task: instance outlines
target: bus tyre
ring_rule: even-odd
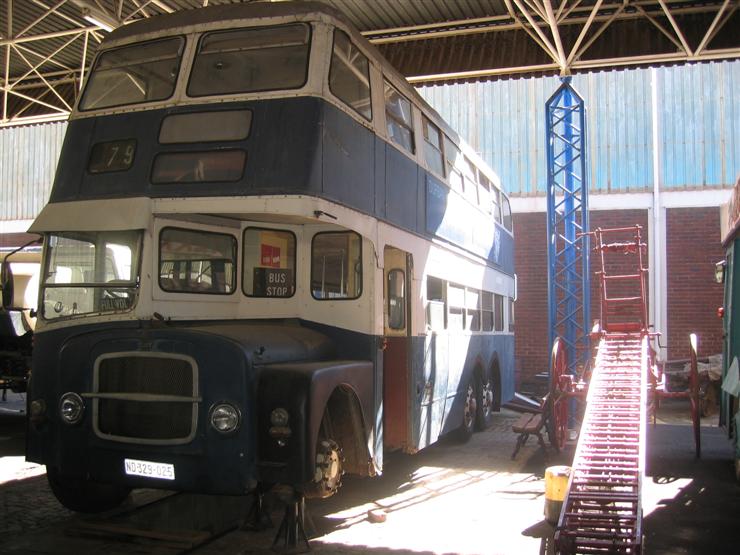
[[[468,383],[464,391],[463,402],[462,420],[457,432],[458,439],[462,442],[467,442],[473,435],[475,428],[477,409],[476,390],[473,379]]]
[[[71,510],[84,513],[98,513],[110,510],[121,504],[128,496],[131,490],[126,487],[93,482],[75,477],[64,476],[53,467],[47,467],[47,479],[52,492],[62,505]]]
[[[317,443],[314,478],[305,490],[304,494],[308,498],[326,498],[335,494],[341,485],[341,481],[344,470],[343,466],[344,460],[342,450],[335,440],[319,438]]]
[[[494,390],[493,381],[490,375],[486,374],[478,374],[476,377],[476,411],[475,426],[476,430],[481,431],[485,430],[492,425],[494,409]]]

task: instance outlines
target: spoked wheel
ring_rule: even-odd
[[[569,378],[567,374],[567,362],[564,344],[560,338],[556,338],[552,350],[550,370],[549,412],[547,420],[547,427],[548,437],[552,446],[558,452],[564,448],[567,437],[568,409],[568,400],[567,393]]]
[[[461,424],[457,431],[457,436],[461,442],[466,442],[472,437],[475,427],[477,409],[476,392],[472,379],[468,383],[464,392],[463,404],[463,415]]]

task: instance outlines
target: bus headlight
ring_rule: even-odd
[[[240,422],[240,413],[236,407],[228,403],[221,403],[214,406],[211,411],[210,420],[211,426],[220,433],[225,434],[234,432],[238,429]]]
[[[77,394],[73,392],[67,392],[61,396],[59,407],[61,417],[64,422],[71,425],[79,423],[82,419],[84,412],[84,403],[82,398]]]

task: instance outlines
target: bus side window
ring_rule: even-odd
[[[394,88],[387,80],[384,84],[385,107],[386,113],[386,124],[388,135],[391,141],[398,145],[411,154],[415,154],[411,103]]]
[[[467,288],[466,291],[466,302],[467,316],[466,323],[468,331],[480,331],[481,327],[481,292],[475,289]]]
[[[494,321],[493,298],[493,293],[484,291],[482,293],[482,331],[489,332],[494,331]]]
[[[401,330],[406,327],[405,319],[406,311],[405,278],[405,274],[403,270],[399,269],[393,269],[388,272],[388,327],[392,329]]]
[[[459,330],[464,330],[465,328],[466,311],[465,306],[465,288],[457,285],[449,284],[447,297],[448,301],[448,323],[450,329]]]
[[[444,151],[446,163],[446,168],[449,184],[452,189],[461,193],[463,192],[463,180],[461,172],[456,167],[457,158],[462,156],[462,155],[459,149],[451,139],[445,135],[444,138]]]
[[[514,298],[509,297],[508,300],[509,312],[508,317],[509,315],[508,322],[508,331],[513,333],[515,330],[515,303]]]
[[[508,199],[505,194],[501,194],[501,199],[502,219],[504,227],[510,232],[513,232],[513,224],[510,204]]]
[[[442,150],[442,136],[439,128],[435,125],[427,118],[423,116],[422,126],[424,138],[424,157],[427,167],[432,171],[443,177],[445,174]]]
[[[495,327],[495,331],[504,331],[504,297],[498,294],[494,294],[494,311]]]
[[[350,40],[347,34],[339,30],[335,30],[329,78],[329,86],[332,93],[359,114],[368,120],[372,119],[371,95],[368,60]]]
[[[431,330],[438,331],[444,330],[446,326],[445,293],[445,282],[438,278],[429,276],[427,279],[427,316],[426,323]]]
[[[355,299],[360,297],[362,290],[362,258],[361,239],[359,235],[353,232],[323,232],[315,235],[312,242],[311,261],[311,288],[312,296],[318,300],[345,299]]]

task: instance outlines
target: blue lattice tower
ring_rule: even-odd
[[[548,269],[549,342],[551,350],[555,337],[560,336],[565,343],[569,373],[574,374],[579,365],[587,366],[590,353],[590,291],[589,248],[588,183],[586,169],[586,122],[584,101],[571,86],[569,77],[563,77],[561,85],[546,103],[547,195]]]

